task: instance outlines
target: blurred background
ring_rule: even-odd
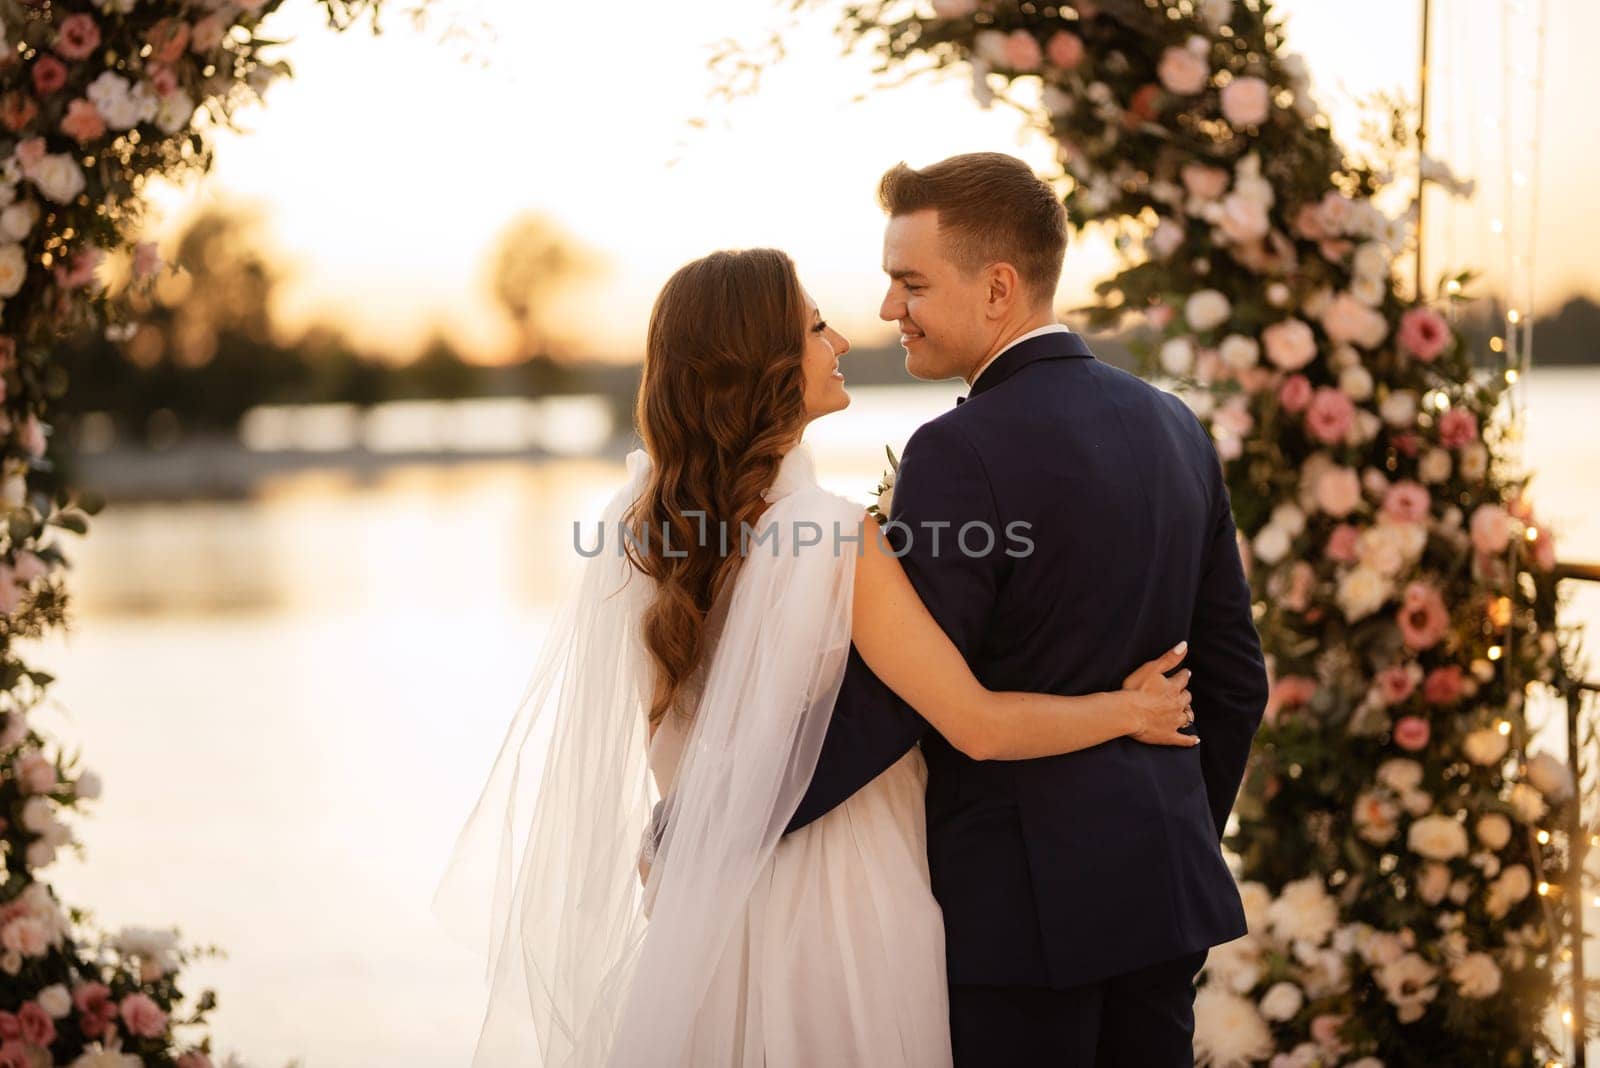
[[[381,36],[327,31],[314,5],[285,4],[272,26],[296,72],[233,132],[219,129],[216,171],[202,184],[154,189],[162,254],[178,265],[125,354],[86,338],[65,355],[74,386],[57,437],[69,446],[69,478],[111,501],[73,555],[74,629],[35,648],[34,660],[60,676],[42,721],[106,780],[99,812],[76,827],[88,860],[60,860],[53,881],[105,924],[180,925],[186,941],[221,944],[230,956],[191,968],[188,985],[217,987],[216,1042],[254,1064],[435,1066],[469,1059],[485,991],[480,965],[434,923],[428,900],[520,696],[551,611],[577,571],[572,524],[591,521],[622,477],[644,328],[655,291],[676,266],[715,248],[773,245],[791,252],[825,316],[854,343],[843,364],[853,404],[807,431],[828,487],[866,501],[892,447],[965,390],[960,382],[912,383],[891,327],[879,322],[881,217],[872,193],[883,169],[973,150],[1009,151],[1052,174],[1053,148],[1006,108],[979,109],[960,74],[877,90],[870,56],[839,54],[829,9],[787,24],[786,6],[703,0],[689,6],[614,0],[599,20],[590,6],[537,3],[439,6],[424,26],[389,18]],[[1523,449],[1541,514],[1554,518],[1563,560],[1600,561],[1600,343],[1600,210],[1592,193],[1600,152],[1591,130],[1597,77],[1580,42],[1600,39],[1600,9],[1578,0],[1544,4],[1545,66],[1533,70],[1510,40],[1528,32],[1529,4],[1458,0],[1436,14],[1429,150],[1479,186],[1473,200],[1428,200],[1428,269],[1483,268],[1471,321],[1490,361],[1508,308],[1535,319]],[[1416,94],[1420,20],[1393,0],[1284,1],[1291,48],[1303,52],[1340,138],[1358,148],[1372,93]],[[787,53],[749,97],[721,99],[708,63],[732,41],[755,45],[783,26]],[[1074,240],[1058,301],[1063,311],[1085,304],[1115,261],[1110,240],[1092,232]],[[1130,365],[1122,337],[1090,335],[1101,358]],[[1579,595],[1573,618],[1600,621],[1600,597]]]

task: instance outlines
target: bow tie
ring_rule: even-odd
[[[957,397],[955,402],[958,406],[963,403],[968,399],[965,395]]]

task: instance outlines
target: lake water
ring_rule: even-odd
[[[223,945],[230,957],[191,968],[185,988],[217,987],[216,1048],[256,1065],[431,1066],[467,1063],[485,993],[479,962],[443,933],[427,908],[433,888],[525,684],[552,604],[581,563],[570,548],[573,520],[591,521],[624,474],[619,463],[578,460],[403,468],[361,487],[335,471],[271,482],[254,502],[112,507],[74,549],[75,629],[29,650],[60,678],[38,720],[105,779],[97,813],[76,826],[88,863],[65,856],[48,873],[68,903],[91,908],[104,926],[178,924],[186,941]],[[1567,559],[1600,561],[1599,370],[1537,370],[1528,386],[1527,461],[1541,471],[1534,494]],[[883,466],[883,443],[899,448],[917,424],[953,404],[953,384],[853,389],[853,406],[808,431],[825,485],[865,501]],[[1573,617],[1600,622],[1600,588],[1580,592]]]

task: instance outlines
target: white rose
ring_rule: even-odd
[[[1526,777],[1549,801],[1559,804],[1572,796],[1574,791],[1573,777],[1570,768],[1563,762],[1546,753],[1541,752],[1531,756],[1526,765]]]
[[[1219,347],[1219,354],[1225,365],[1235,370],[1244,370],[1258,365],[1260,354],[1259,343],[1252,338],[1237,334],[1231,334],[1224,338]]]
[[[1183,228],[1171,219],[1163,218],[1147,240],[1147,247],[1154,258],[1165,259],[1171,256],[1182,244],[1185,236]]]
[[[1313,946],[1324,944],[1338,922],[1338,908],[1336,902],[1328,895],[1321,879],[1315,875],[1285,884],[1279,896],[1268,909],[1269,921],[1275,934],[1286,941],[1301,941]]]
[[[27,269],[25,254],[22,246],[12,243],[0,245],[0,297],[8,298],[15,295],[20,289],[26,277]]]
[[[1486,473],[1488,458],[1487,448],[1480,442],[1472,442],[1461,449],[1459,464],[1462,477],[1470,481],[1475,481],[1482,478]]]
[[[1231,305],[1226,296],[1216,289],[1204,289],[1190,295],[1185,304],[1185,319],[1194,330],[1203,332],[1213,330],[1226,322],[1231,314]]]
[[[1372,376],[1363,366],[1353,366],[1343,370],[1339,377],[1339,389],[1354,401],[1359,402],[1365,401],[1372,396],[1374,385]]]
[[[1408,428],[1415,423],[1418,409],[1418,402],[1416,392],[1408,390],[1397,390],[1389,394],[1380,405],[1380,412],[1385,422],[1391,426],[1400,429]]]
[[[1444,898],[1449,889],[1452,880],[1450,869],[1445,864],[1431,861],[1422,866],[1416,879],[1418,896],[1427,904],[1431,906],[1438,905]]]
[[[1466,831],[1460,823],[1452,817],[1437,814],[1424,817],[1413,823],[1408,831],[1407,844],[1412,851],[1428,859],[1442,861],[1464,856],[1469,850],[1470,845]]]
[[[1525,865],[1517,864],[1507,868],[1487,889],[1485,910],[1492,919],[1502,919],[1508,914],[1511,908],[1526,898],[1532,890],[1532,880],[1530,871]]]
[[[1173,377],[1185,377],[1192,371],[1195,359],[1194,347],[1187,337],[1173,337],[1162,343],[1158,356],[1160,364],[1164,371]]]
[[[1336,599],[1348,622],[1354,623],[1370,615],[1382,606],[1391,597],[1393,590],[1392,581],[1380,573],[1366,566],[1357,566],[1340,578]]]
[[[1510,796],[1510,803],[1518,818],[1527,823],[1537,822],[1547,814],[1548,809],[1545,799],[1536,788],[1526,783],[1518,783],[1513,786]]]
[[[1488,954],[1481,952],[1467,954],[1451,968],[1450,975],[1464,997],[1481,999],[1493,996],[1501,989],[1501,973],[1499,968]]]
[[[1194,1020],[1193,1045],[1197,1063],[1221,1065],[1243,1065],[1265,1060],[1272,1055],[1275,1045],[1270,1029],[1251,1000],[1212,985],[1199,988],[1194,1000]]]
[[[1284,502],[1274,508],[1269,523],[1280,527],[1293,537],[1297,537],[1304,532],[1306,525],[1306,515],[1292,503]]]
[[[1275,565],[1287,555],[1291,547],[1291,536],[1282,528],[1269,523],[1258,532],[1252,542],[1252,548],[1256,558],[1267,565]]]
[[[1288,304],[1292,294],[1288,286],[1280,282],[1274,282],[1267,287],[1266,296],[1268,303],[1275,307],[1282,307]]]
[[[30,843],[25,852],[25,857],[28,867],[34,869],[40,869],[52,864],[56,856],[56,848],[49,840],[41,838]]]
[[[71,1062],[69,1068],[141,1068],[142,1061],[137,1055],[123,1053],[119,1050],[94,1049],[85,1052]]]
[[[1233,0],[1201,0],[1200,7],[1201,16],[1209,27],[1214,31],[1229,23],[1232,17],[1233,9]]]
[[[176,133],[188,125],[195,110],[194,101],[182,90],[176,90],[164,98],[160,98],[153,118],[158,127],[168,134]]]
[[[86,179],[78,163],[68,154],[46,154],[34,167],[31,177],[35,185],[46,198],[57,204],[66,204],[79,195],[86,187]]]
[[[1376,773],[1377,781],[1399,795],[1420,787],[1423,777],[1423,769],[1421,764],[1409,758],[1391,758],[1379,765]]]
[[[1219,223],[1220,229],[1227,240],[1237,244],[1247,244],[1264,238],[1270,229],[1270,221],[1267,208],[1256,199],[1236,190],[1223,199]]]
[[[1509,842],[1512,834],[1512,824],[1507,817],[1499,813],[1489,813],[1480,818],[1476,825],[1476,832],[1480,842],[1490,849],[1497,851],[1504,848]]]
[[[1421,1018],[1428,1004],[1437,996],[1438,988],[1435,982],[1439,970],[1414,953],[1408,953],[1379,969],[1375,976],[1390,1002],[1396,1006],[1400,1022],[1409,1023]]]
[[[1463,740],[1463,750],[1469,761],[1476,765],[1486,767],[1500,762],[1508,751],[1509,741],[1507,736],[1494,729],[1483,728],[1470,732]]]
[[[1238,889],[1247,921],[1247,929],[1253,933],[1265,932],[1269,924],[1269,910],[1272,900],[1270,892],[1263,883],[1252,881],[1239,884]]]
[[[1406,812],[1415,817],[1419,817],[1428,813],[1433,808],[1433,797],[1424,790],[1412,790],[1404,793],[1401,797],[1401,802]]]
[[[1355,277],[1351,282],[1349,290],[1350,294],[1363,304],[1373,308],[1380,307],[1388,291],[1385,282],[1377,278]]]
[[[21,820],[24,827],[35,834],[44,834],[54,822],[53,805],[47,797],[35,796],[25,801],[22,809]]]
[[[71,995],[66,986],[60,983],[55,983],[41,989],[36,998],[43,1009],[52,1017],[58,1019],[63,1018],[71,1012],[73,1007]]]
[[[1352,272],[1358,279],[1367,279],[1381,282],[1386,280],[1390,273],[1390,256],[1386,247],[1380,243],[1368,241],[1357,247],[1352,258]]]
[[[1255,935],[1246,935],[1232,941],[1212,948],[1205,962],[1205,972],[1208,982],[1241,994],[1247,994],[1259,983],[1263,969],[1261,947]]]
[[[1260,1000],[1260,1012],[1268,1021],[1285,1022],[1293,1018],[1300,1010],[1304,1002],[1304,997],[1299,987],[1292,982],[1282,981],[1273,985]]]
[[[1392,840],[1398,832],[1398,822],[1399,810],[1391,799],[1378,792],[1368,790],[1357,797],[1354,810],[1354,821],[1359,836],[1372,844],[1383,845]]]
[[[79,776],[76,787],[76,795],[80,798],[93,800],[101,795],[102,784],[99,775],[91,770],[85,770]]]
[[[1419,477],[1425,484],[1436,485],[1443,482],[1449,478],[1453,465],[1449,452],[1442,448],[1434,447],[1424,454],[1419,464]]]
[[[23,241],[31,234],[40,216],[40,211],[36,202],[30,200],[14,203],[4,209],[0,214],[0,236],[13,241]]]
[[[1308,324],[1296,318],[1289,318],[1269,326],[1263,331],[1262,338],[1268,358],[1274,365],[1286,371],[1297,371],[1310,363],[1316,354],[1316,343],[1314,335]]]

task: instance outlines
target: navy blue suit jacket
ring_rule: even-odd
[[[854,647],[813,779],[788,829],[794,830],[824,815],[920,742],[928,765],[927,826],[931,885],[945,915],[950,982],[1064,987],[1091,982],[1231,940],[1246,932],[1242,904],[1218,846],[1266,700],[1267,680],[1219,460],[1206,430],[1179,399],[1095,358],[1078,334],[1053,333],[1026,340],[997,356],[957,407],[919,427],[904,447],[887,534],[919,595],[985,687],[1073,695],[1118,689],[1132,670],[1186,638],[1199,747],[1155,747],[1122,738],[1067,755],[1018,761],[974,761],[961,754],[871,673]],[[961,526],[975,521],[996,532],[993,551],[979,526],[957,543]]]

